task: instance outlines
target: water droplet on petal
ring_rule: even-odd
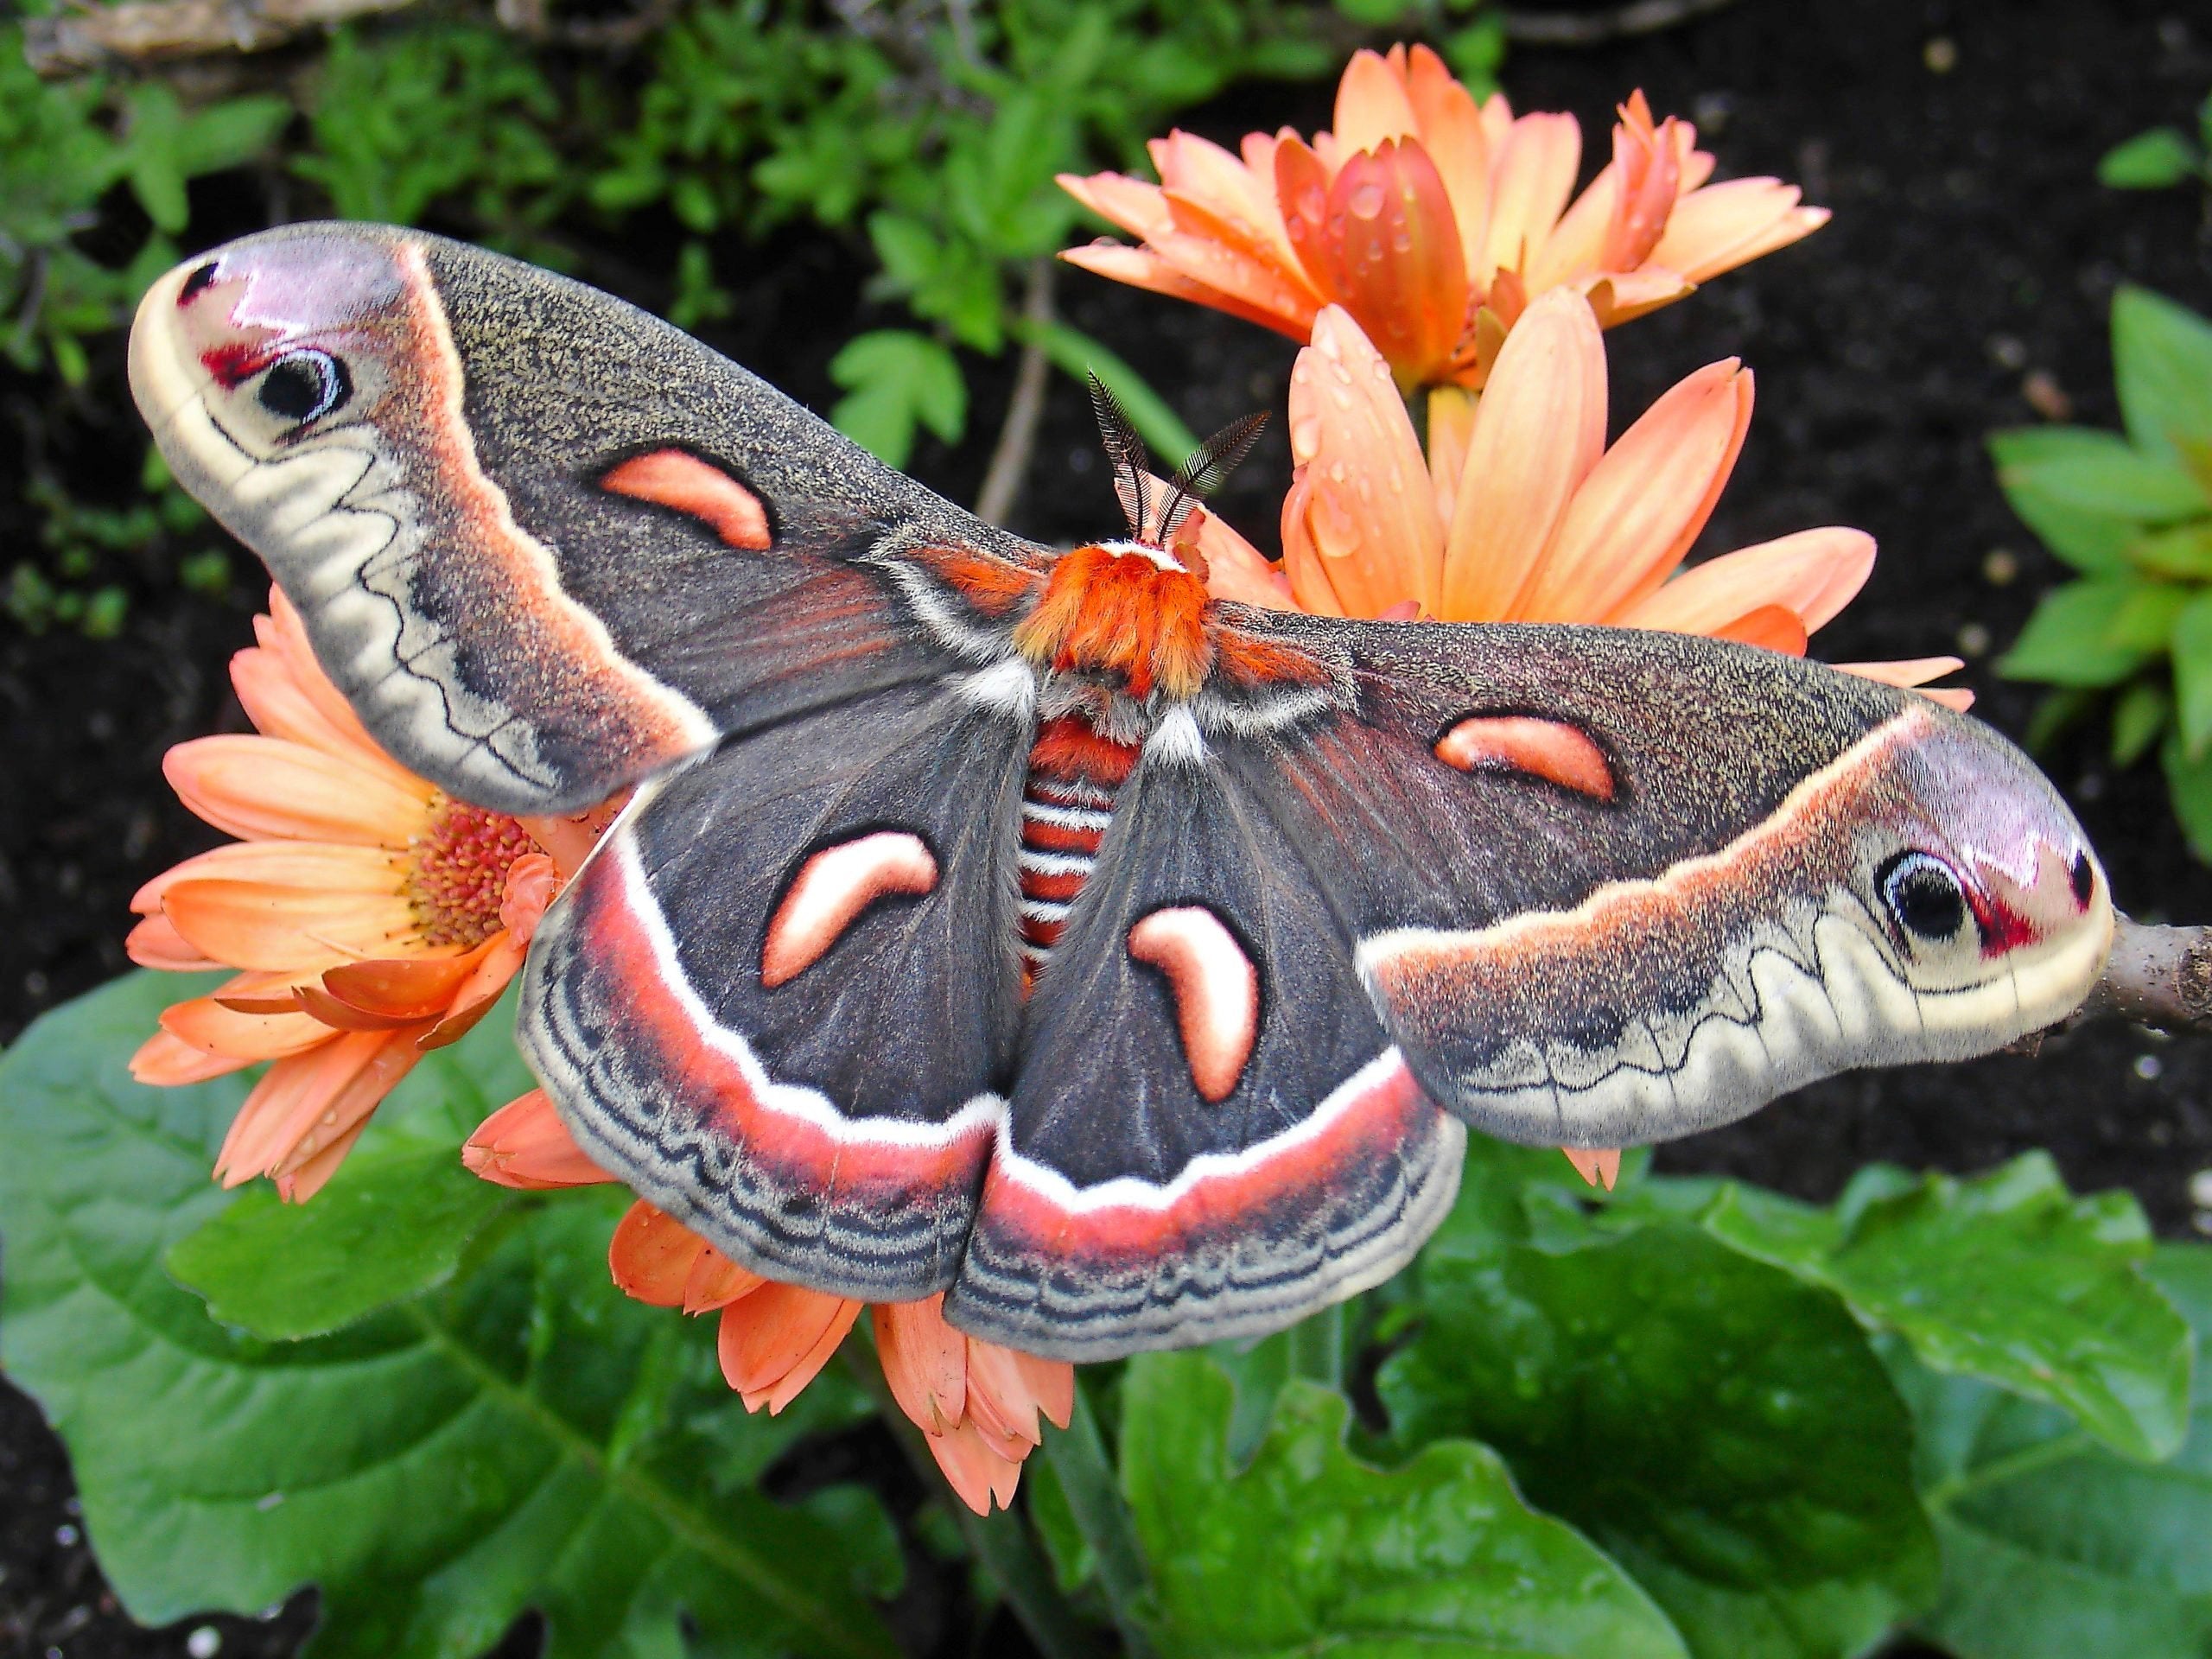
[[[1356,186],[1348,197],[1347,206],[1352,215],[1363,219],[1373,219],[1381,213],[1384,202],[1384,192],[1380,184],[1369,181]]]

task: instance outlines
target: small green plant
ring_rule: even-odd
[[[2001,486],[2012,509],[2078,576],[2046,594],[1999,669],[2007,677],[2059,687],[2037,721],[2045,736],[2110,697],[2112,760],[2126,766],[2158,750],[2177,814],[2197,855],[2212,861],[2212,322],[2141,288],[2122,288],[2112,308],[2113,355],[2125,434],[2073,426],[2006,430],[1990,439]]]
[[[2107,152],[2098,162],[2098,181],[2109,188],[2126,189],[2162,189],[2180,186],[2193,179],[2212,188],[2212,95],[2208,95],[2197,113],[2197,132],[2193,136],[2170,124],[2147,130]]]

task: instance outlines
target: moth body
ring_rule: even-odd
[[[1450,1207],[1468,1128],[1535,1144],[1618,1147],[1723,1122],[1837,1070],[1981,1053],[2064,1015],[2095,981],[2111,933],[2110,892],[2078,825],[2045,780],[2000,736],[1911,694],[1725,641],[1590,628],[1366,622],[1260,610],[1211,600],[1182,523],[1190,499],[1251,435],[1242,427],[1164,482],[1109,428],[1131,537],[1056,552],[983,524],[872,459],[772,389],[667,325],[585,287],[435,237],[376,226],[301,226],[244,240],[178,268],[146,296],[130,344],[133,390],[175,475],[269,563],[333,680],[390,753],[449,794],[498,813],[574,813],[632,789],[631,804],[543,920],[521,982],[518,1043],[589,1157],[752,1271],[861,1300],[944,1299],[956,1325],[1036,1354],[1082,1359],[1274,1329],[1394,1273]]]

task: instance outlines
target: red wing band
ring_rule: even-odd
[[[1084,1360],[1268,1332],[1389,1277],[1410,1258],[1450,1205],[1456,1192],[1465,1131],[1427,1099],[1396,1049],[1387,1050],[1343,1082],[1301,1122],[1236,1154],[1201,1154],[1164,1185],[1126,1177],[1080,1189],[1055,1170],[1020,1154],[1001,1128],[963,1272],[944,1303],[946,1317],[969,1333],[1047,1357]]]

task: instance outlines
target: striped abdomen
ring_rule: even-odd
[[[1018,859],[1020,899],[1020,947],[1029,976],[1042,968],[1062,931],[1071,907],[1091,871],[1101,840],[1109,824],[1116,792],[1138,759],[1138,747],[1103,740],[1080,718],[1066,717],[1045,723],[1033,748],[1022,806],[1022,829]]]

